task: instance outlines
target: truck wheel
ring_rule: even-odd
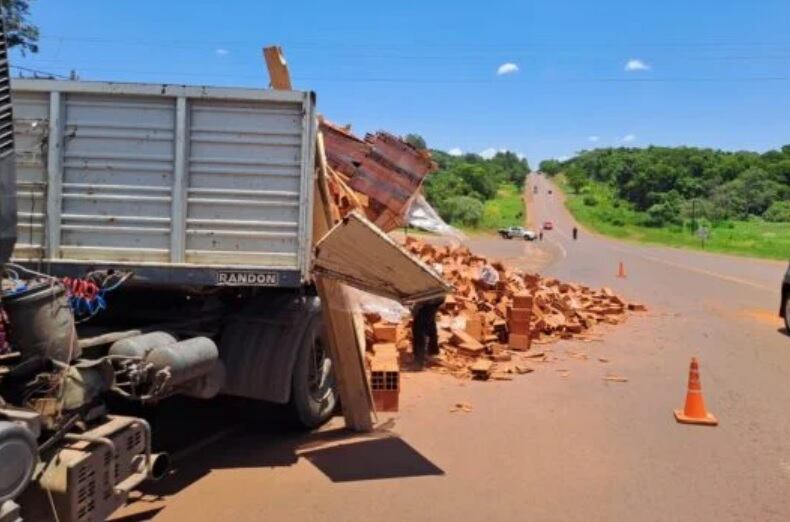
[[[323,337],[323,318],[319,315],[315,315],[311,321],[302,340],[294,369],[292,382],[291,403],[297,421],[302,427],[310,429],[317,427],[324,423],[332,416],[337,404],[337,394],[333,368],[326,343]]]

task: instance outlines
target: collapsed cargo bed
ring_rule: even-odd
[[[123,266],[135,270],[136,280],[159,284],[229,285],[297,287],[307,279],[310,261],[314,156],[316,126],[314,94],[309,92],[167,85],[43,80],[14,80],[12,86],[17,162],[18,241],[14,253],[15,261],[46,267],[51,274],[66,275],[92,269]]]

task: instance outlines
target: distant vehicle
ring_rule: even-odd
[[[511,239],[518,238],[530,241],[535,240],[536,236],[535,232],[525,228],[516,226],[506,228],[500,229],[499,228],[498,232],[501,237],[505,239]]]
[[[546,230],[552,230],[553,228],[553,222],[551,221],[545,221],[543,224],[543,229]]]
[[[789,264],[782,283],[780,310],[780,316],[783,317],[785,325],[786,333],[790,336],[790,264]]]
[[[539,187],[535,186],[533,188],[533,193],[536,194],[538,193],[538,188]]]
[[[550,188],[548,191],[549,196],[550,195],[554,193],[553,192]]]

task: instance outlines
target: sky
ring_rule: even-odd
[[[316,91],[320,113],[361,133],[382,129],[398,134],[422,134],[430,147],[456,152],[492,153],[503,148],[526,156],[534,167],[542,159],[569,157],[583,149],[616,146],[680,145],[763,151],[790,143],[790,0],[613,0],[533,1],[373,2],[369,0],[266,2],[247,0],[206,1],[32,0],[32,20],[41,30],[39,54],[12,52],[12,65],[65,76],[75,69],[80,79],[256,87],[266,88],[269,79],[261,55],[262,45],[282,45],[296,89]]]

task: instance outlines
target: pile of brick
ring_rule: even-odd
[[[502,264],[472,253],[467,247],[437,246],[412,238],[407,238],[405,247],[428,265],[434,266],[455,289],[446,299],[437,317],[441,355],[430,362],[434,369],[461,377],[488,378],[496,375],[526,373],[532,370],[523,361],[537,351],[532,344],[545,344],[560,339],[591,339],[589,330],[598,323],[617,324],[623,321],[628,311],[645,311],[644,305],[627,302],[606,288],[595,290],[588,287],[509,269]],[[398,323],[387,323],[375,314],[368,314],[367,343],[371,363],[381,360],[407,362],[410,358],[410,318]]]

